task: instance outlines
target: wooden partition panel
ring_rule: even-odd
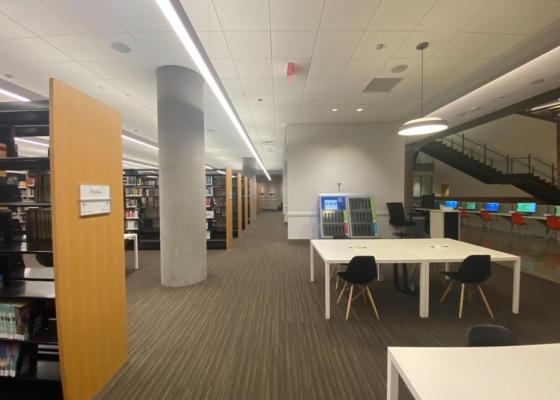
[[[242,230],[243,222],[242,220],[243,216],[242,210],[243,205],[242,192],[242,178],[240,172],[235,175],[237,176],[236,181],[237,179],[237,209],[238,221],[237,223],[238,237],[241,237],[242,233],[243,228]]]
[[[127,360],[125,276],[124,269],[122,166],[121,117],[119,112],[57,80],[50,79],[50,156],[55,287],[57,322],[64,400],[92,399]],[[110,185],[111,211],[107,214],[85,217],[79,217],[79,184],[98,185]]]
[[[225,187],[226,191],[226,249],[229,249],[233,242],[233,224],[232,195],[233,197],[232,188],[232,170],[227,166],[226,171],[226,183]]]

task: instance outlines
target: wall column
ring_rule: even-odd
[[[405,212],[409,213],[412,212],[413,204],[413,192],[414,170],[414,147],[409,145],[410,146],[405,146],[405,150],[404,187],[404,206]]]
[[[156,70],[157,82],[159,165],[160,221],[161,263],[161,283],[165,286],[179,287],[195,284],[207,278],[207,266],[204,205],[205,197],[205,142],[204,137],[203,78],[198,72],[179,66],[163,66]]]
[[[243,157],[243,175],[247,177],[251,182],[251,203],[252,205],[251,210],[251,214],[250,216],[251,220],[255,220],[257,215],[257,208],[256,206],[257,202],[256,169],[256,162],[255,158],[251,157]]]

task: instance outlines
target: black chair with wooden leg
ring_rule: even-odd
[[[336,271],[340,272],[341,267],[345,267],[348,265],[346,264],[335,264],[332,269],[330,276],[331,280],[335,272]],[[333,239],[337,240],[340,239],[349,239],[349,237],[345,234],[334,235]],[[335,289],[338,289],[339,279],[338,275],[336,281]]]
[[[440,272],[443,274],[453,279],[448,286],[443,295],[440,301],[441,304],[449,292],[454,282],[457,281],[461,283],[461,293],[459,309],[459,318],[462,317],[463,304],[465,297],[465,285],[469,285],[467,296],[471,302],[471,294],[470,285],[476,285],[491,317],[494,318],[493,314],[485,295],[480,285],[484,281],[491,277],[491,261],[489,255],[471,255],[464,260],[456,272]]]
[[[348,302],[346,316],[347,321],[349,318],[352,300],[360,295],[364,295],[364,300],[367,304],[366,293],[370,300],[377,319],[379,319],[379,317],[376,306],[368,286],[367,285],[376,280],[378,275],[375,258],[372,256],[356,256],[351,259],[345,272],[338,272],[338,276],[343,279],[345,283],[337,301],[338,305],[349,283],[350,284]],[[361,291],[353,298],[355,284],[359,286]]]
[[[518,338],[510,330],[503,326],[490,324],[478,324],[470,327],[467,334],[467,347],[508,346],[520,345]]]

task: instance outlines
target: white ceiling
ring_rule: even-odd
[[[453,93],[478,88],[464,83],[474,76],[481,82],[489,76],[486,67],[509,55],[506,69],[527,54],[519,50],[530,43],[532,50],[538,52],[533,39],[560,20],[560,1],[533,0],[197,0],[181,0],[214,66],[267,168],[281,170],[286,124],[298,123],[393,122],[419,112],[420,54],[415,48],[419,42],[429,41],[429,48],[424,52],[425,100],[442,103],[453,100]],[[123,128],[152,142],[157,142],[157,112],[155,70],[158,66],[172,64],[194,68],[191,60],[153,0],[0,0],[0,78],[44,96],[48,96],[48,77],[56,77],[123,112]],[[205,116],[206,134],[207,162],[219,167],[241,168],[241,157],[251,155],[212,95],[205,93]],[[390,94],[362,93],[372,78],[404,77]],[[157,164],[157,151],[124,141],[124,157]],[[118,53],[111,48],[112,42],[123,42],[132,48],[131,54]],[[295,74],[291,80],[286,76],[287,62],[295,62]],[[409,65],[405,71],[395,74],[390,69],[401,64]],[[553,88],[546,82],[538,87],[541,92]],[[262,146],[261,141],[276,141],[274,146]],[[376,44],[384,44],[381,50],[374,50]]]

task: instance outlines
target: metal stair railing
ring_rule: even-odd
[[[542,179],[551,185],[556,186],[557,178],[557,171],[555,164],[539,156],[533,154],[521,155],[517,154],[515,155],[503,154],[484,143],[478,143],[466,137],[464,133],[462,134],[453,134],[436,141],[487,166],[495,169],[505,175],[520,174],[529,174]]]

